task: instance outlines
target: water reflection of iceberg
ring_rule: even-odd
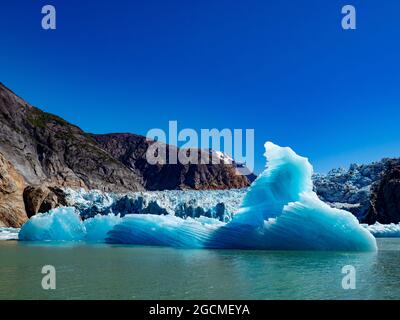
[[[376,240],[366,229],[362,227],[351,213],[332,208],[320,201],[312,189],[312,168],[307,159],[299,156],[289,148],[283,148],[269,142],[265,143],[267,162],[267,168],[252,185],[246,195],[239,211],[230,222],[225,223],[206,217],[181,219],[172,215],[127,215],[123,217],[105,216],[74,223],[82,224],[84,232],[77,226],[72,228],[80,233],[76,236],[83,240],[95,240],[116,243],[167,246],[189,248],[228,248],[251,249],[292,250],[337,250],[370,251],[376,250]],[[57,214],[57,210],[45,217],[33,219],[22,228],[20,235],[21,240],[39,240],[37,234],[42,233],[50,240],[55,236],[41,230],[41,225],[49,227]],[[60,230],[69,229],[72,218],[65,224],[60,223],[58,217],[56,227]],[[69,238],[76,240],[73,233]],[[107,219],[113,219],[110,224]],[[49,220],[41,222],[44,218]]]

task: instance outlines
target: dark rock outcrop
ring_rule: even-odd
[[[34,215],[38,213],[43,213],[60,206],[67,206],[66,196],[61,188],[55,187],[51,187],[41,186],[37,187],[29,186],[24,189],[23,196],[26,213],[29,218]]]
[[[388,168],[387,168],[378,184],[373,187],[371,197],[369,209],[365,217],[364,222],[371,224],[378,222],[382,224],[396,223],[400,223],[400,164],[396,161],[391,161]]]

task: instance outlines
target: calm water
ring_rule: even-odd
[[[193,250],[152,247],[98,245],[53,245],[26,243],[11,241],[0,241],[0,299],[400,299],[400,239],[377,239],[380,250],[376,253],[285,252],[261,251]],[[41,267],[46,264],[55,265],[57,272],[57,290],[46,291],[41,288]],[[341,286],[342,277],[341,268],[347,264],[355,265],[357,272],[356,290],[344,290]]]

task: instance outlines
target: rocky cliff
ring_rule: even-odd
[[[371,224],[377,221],[383,223],[400,222],[400,211],[393,209],[398,206],[398,202],[399,189],[396,189],[396,168],[400,168],[400,158],[385,158],[380,161],[362,165],[352,164],[348,170],[342,169],[333,169],[327,175],[315,174],[313,178],[314,186],[317,193],[320,198],[332,206],[350,211],[362,222]]]
[[[250,183],[247,177],[235,174],[235,165],[230,164],[208,165],[149,165],[144,156],[150,143],[142,136],[127,134],[94,135],[86,133],[76,126],[71,124],[59,117],[45,112],[31,105],[0,83],[0,148],[3,174],[0,178],[5,190],[0,189],[0,204],[3,208],[0,214],[0,224],[7,226],[19,226],[27,216],[61,204],[63,200],[59,188],[64,187],[94,189],[109,192],[124,192],[145,190],[186,189],[222,189],[247,187]],[[14,206],[17,210],[13,214],[4,207],[6,203],[9,209]],[[27,190],[22,190],[22,183],[26,186]],[[26,211],[24,212],[23,200],[25,200]]]
[[[142,177],[144,186],[148,190],[167,190],[180,189],[178,190],[193,189],[199,190],[208,189],[218,189],[241,188],[249,186],[251,182],[252,176],[247,177],[237,173],[235,163],[225,163],[221,161],[219,164],[167,164],[151,165],[146,159],[146,151],[153,142],[148,140],[142,136],[131,134],[106,134],[104,135],[92,135],[93,139],[97,141],[102,148],[129,168],[138,170]],[[179,152],[179,149],[171,146],[167,146],[167,158],[169,152]],[[197,150],[199,162],[201,157],[209,157],[209,153],[202,152]]]
[[[140,177],[106,152],[87,134],[77,127],[56,116],[42,111],[30,105],[1,84],[0,86],[0,151],[14,166],[22,175],[28,184],[37,185],[45,183],[68,187],[83,187],[89,189],[95,188],[106,191],[116,190],[121,191],[131,191],[143,189]]]
[[[370,206],[364,220],[369,224],[373,224],[376,222],[383,224],[396,223],[400,223],[400,161],[394,160],[389,162],[385,171],[379,182],[373,186],[371,195]]]
[[[26,214],[22,195],[25,187],[25,183],[23,178],[9,161],[6,160],[2,154],[0,154],[0,227],[6,227],[11,226],[16,227],[20,227],[28,218]]]

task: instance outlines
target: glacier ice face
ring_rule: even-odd
[[[88,191],[83,190],[85,189],[75,190],[67,188],[64,191],[66,195],[66,199],[69,204],[77,209],[82,218],[88,218],[101,214],[105,215],[113,212],[111,207],[114,202],[114,194],[110,194],[101,192],[96,190]]]
[[[334,207],[341,209],[345,209],[352,212],[360,221],[364,221],[365,216],[369,209],[371,193],[375,184],[379,182],[386,170],[393,166],[400,164],[400,159],[392,158],[385,158],[380,161],[362,165],[352,164],[348,170],[341,168],[332,170],[325,174],[313,174],[313,180],[316,192],[321,199]]]
[[[125,194],[105,193],[95,190],[90,191],[66,189],[67,199],[68,203],[79,211],[80,215],[85,219],[92,217],[98,214],[104,215],[111,214],[119,214],[123,216],[127,214],[137,214],[174,215],[183,218],[189,217],[196,218],[203,216],[214,218],[223,221],[229,221],[239,208],[243,198],[246,193],[246,189],[218,190],[181,191],[175,190],[162,191],[140,192]]]
[[[69,196],[75,200],[75,207],[80,207],[80,213],[90,211],[90,216],[97,212],[110,215],[98,215],[82,221],[74,208],[55,209],[47,214],[35,216],[23,226],[20,235],[20,240],[71,240],[104,241],[111,243],[168,246],[186,248],[224,248],[286,250],[336,250],[369,251],[376,250],[376,240],[368,230],[360,225],[355,217],[347,211],[332,208],[320,200],[313,190],[312,177],[313,170],[307,159],[299,156],[291,148],[283,148],[268,142],[266,146],[267,168],[246,192],[242,191],[192,191],[188,192],[176,191],[122,195],[106,195],[99,193],[71,192]],[[224,214],[224,220],[232,214],[230,222],[219,221],[218,210]],[[209,211],[209,218],[195,211],[199,209]],[[224,210],[216,208],[224,202]],[[154,214],[151,210],[165,210]],[[235,202],[243,199],[242,206]],[[115,217],[114,213],[122,213]],[[228,203],[233,203],[230,208]]]
[[[377,238],[396,238],[400,237],[400,224],[393,224],[395,223],[389,224],[381,224],[377,222],[373,225],[371,225],[363,224],[363,228],[364,227],[368,230]]]
[[[3,227],[5,228],[0,228],[0,240],[18,240],[18,236],[20,229],[18,228],[11,228]]]

